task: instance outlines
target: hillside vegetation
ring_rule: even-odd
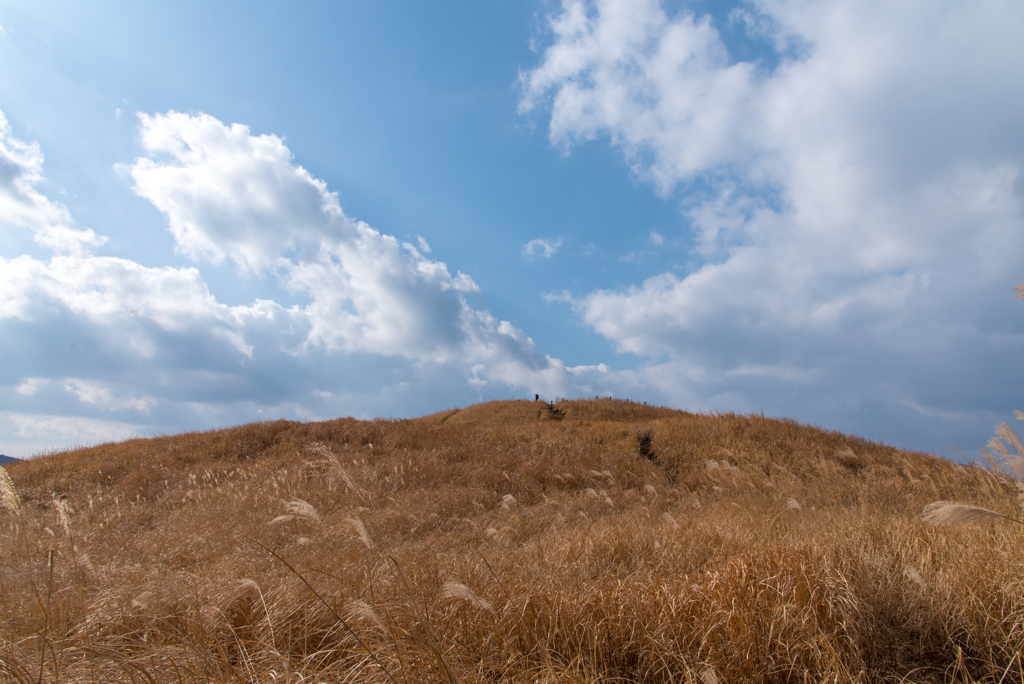
[[[136,440],[55,454],[8,466],[14,489],[0,480],[0,679],[22,682],[696,682],[1024,681],[1024,526],[1003,520],[963,527],[929,527],[918,517],[926,503],[955,499],[1020,519],[1017,482],[1006,475],[782,420],[730,414],[698,415],[615,399],[558,402],[498,401],[412,420],[264,422],[224,430]]]

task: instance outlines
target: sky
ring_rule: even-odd
[[[969,460],[1024,400],[1024,305],[1010,291],[1024,269],[1024,5],[1013,0],[689,0],[528,0],[136,3],[0,0],[0,452],[19,457],[131,437],[210,429],[258,420],[411,417],[492,399],[613,396],[700,412],[761,412],[908,448]]]

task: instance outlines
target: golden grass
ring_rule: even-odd
[[[547,404],[527,401],[493,402],[406,421],[265,422],[220,431],[129,441],[43,457],[8,467],[13,483],[0,483],[0,679],[21,682],[583,682],[1024,681],[1024,561],[1021,526],[999,519],[982,526],[929,526],[918,514],[935,500],[1020,519],[1017,484],[1008,473],[972,467],[782,420],[729,414],[699,415],[603,398]]]

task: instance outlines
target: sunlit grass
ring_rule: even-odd
[[[998,517],[1022,518],[1013,472],[970,467],[783,420],[734,415],[698,415],[615,400],[493,403],[408,421],[267,422],[220,431],[124,442],[49,456],[9,467],[13,483],[0,479],[0,677],[15,681],[475,682],[1024,681],[1024,565],[1021,527]],[[936,500],[992,512],[986,525],[929,527],[919,513]]]

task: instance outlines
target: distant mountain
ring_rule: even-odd
[[[22,459],[20,459],[0,454],[0,466],[11,463],[18,462]]]

